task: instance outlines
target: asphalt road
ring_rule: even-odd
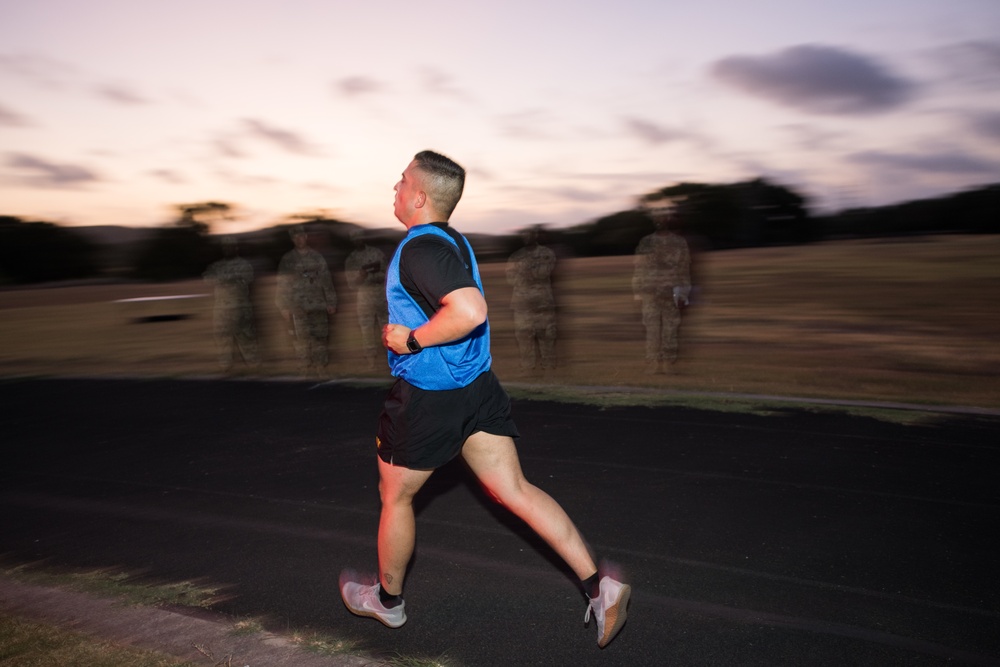
[[[0,553],[6,561],[44,561],[50,567],[117,567],[156,580],[198,580],[225,588],[230,597],[217,608],[234,616],[266,618],[269,629],[311,629],[359,640],[374,655],[446,656],[459,665],[881,665],[1000,664],[1000,586],[994,542],[1000,526],[1000,417],[939,415],[921,424],[906,425],[794,408],[764,416],[670,408],[609,408],[519,400],[514,405],[525,474],[564,505],[600,557],[619,563],[634,588],[628,623],[608,649],[597,649],[594,625],[584,629],[585,603],[570,572],[516,520],[485,497],[457,462],[437,472],[419,500],[417,553],[405,589],[409,622],[397,631],[347,613],[339,598],[336,579],[343,568],[374,572],[378,505],[373,433],[384,389],[287,382],[164,380],[28,380],[0,382],[3,459],[0,463]]]

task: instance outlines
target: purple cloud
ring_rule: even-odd
[[[632,117],[623,119],[627,130],[638,138],[649,144],[657,145],[677,140],[683,138],[683,134],[648,120]]]
[[[148,103],[148,100],[126,87],[119,85],[103,85],[95,87],[95,91],[99,96],[118,104],[127,105],[143,105]]]
[[[929,153],[895,153],[879,151],[867,151],[856,153],[848,158],[851,162],[877,168],[886,168],[936,174],[967,175],[996,178],[1000,173],[1000,163],[984,159],[957,150],[953,152]]]
[[[212,145],[220,156],[227,158],[241,159],[247,157],[246,153],[241,149],[236,139],[229,136],[219,136],[212,141]]]
[[[13,127],[27,127],[32,124],[22,115],[0,104],[0,126]]]
[[[839,115],[876,113],[896,108],[910,99],[916,87],[913,83],[891,72],[874,59],[834,47],[801,44],[767,56],[731,56],[715,62],[709,70],[712,76],[723,83],[747,93],[782,105],[810,113]]]
[[[170,184],[183,184],[188,181],[180,174],[174,170],[166,169],[157,169],[146,172],[151,176],[157,179]]]
[[[502,115],[499,119],[499,131],[501,135],[512,139],[523,140],[548,140],[553,138],[552,134],[545,128],[552,125],[550,115],[544,110],[534,109]]]
[[[1000,79],[1000,41],[970,41],[942,47],[931,54],[935,62],[944,65],[950,79],[962,81],[970,84],[992,89]]]
[[[95,173],[84,167],[68,164],[56,164],[35,156],[19,153],[8,153],[6,164],[14,169],[23,172],[22,179],[26,184],[37,187],[56,188],[70,188],[102,180]]]
[[[75,68],[63,62],[42,56],[18,54],[16,55],[0,55],[0,71],[6,72],[31,83],[48,89],[64,89],[71,82],[80,77]]]
[[[254,119],[246,119],[242,122],[252,136],[266,141],[288,152],[303,155],[312,155],[317,153],[317,148],[294,132],[275,127],[264,122]]]
[[[353,76],[339,80],[334,84],[336,89],[342,94],[348,97],[355,97],[382,91],[383,87],[382,83],[372,78],[361,76]]]
[[[974,132],[982,137],[993,140],[1000,140],[1000,112],[981,112],[973,115],[970,120],[970,124]]]
[[[425,67],[420,72],[424,89],[428,92],[434,95],[445,96],[449,96],[461,99],[470,99],[470,95],[455,84],[453,78],[447,73],[435,68]]]

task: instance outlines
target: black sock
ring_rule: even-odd
[[[600,595],[600,580],[599,573],[595,573],[590,577],[582,581],[583,588],[586,593],[591,599],[596,598]]]
[[[379,589],[379,593],[380,601],[385,608],[389,609],[397,607],[402,601],[401,595],[392,595],[387,593],[384,588],[380,586]]]

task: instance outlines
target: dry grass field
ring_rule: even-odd
[[[519,371],[503,264],[486,264],[483,269],[492,326],[495,369],[503,381],[554,385],[604,387],[623,391],[642,388],[672,392],[724,392],[1000,408],[1000,236],[942,236],[833,242],[804,246],[714,252],[695,255],[696,299],[685,313],[680,360],[669,374],[649,376],[643,373],[643,331],[637,305],[630,292],[631,257],[568,259],[560,261],[556,286],[560,320],[559,367],[550,377],[523,376]],[[201,376],[218,373],[212,332],[212,298],[207,284],[197,280],[170,284],[123,284],[0,290],[0,376],[78,375]],[[342,303],[333,323],[331,376],[339,377],[387,378],[385,370],[367,371],[362,364],[353,298],[340,273],[335,278]],[[256,297],[264,361],[259,375],[295,376],[295,358],[273,304],[274,278],[266,275],[258,281]],[[168,301],[120,303],[122,299],[170,295],[205,295]],[[155,315],[185,315],[181,320],[140,321]]]

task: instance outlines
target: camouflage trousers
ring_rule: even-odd
[[[675,303],[672,298],[642,298],[642,320],[646,330],[645,359],[649,362],[666,361],[672,363],[677,360],[679,347],[679,331],[681,320],[680,310]]]
[[[259,364],[257,333],[251,305],[217,306],[214,312],[214,332],[219,354],[219,364],[226,369],[230,369],[238,358],[242,358],[243,362],[249,365]]]
[[[295,350],[302,364],[308,368],[325,368],[329,362],[329,317],[326,310],[313,310],[294,314],[293,318]]]
[[[357,312],[358,322],[361,332],[363,350],[367,361],[370,365],[376,360],[383,349],[381,344],[382,330],[388,322],[388,313],[384,290],[380,287],[375,290],[360,289],[358,293],[357,300]]]
[[[539,365],[544,369],[555,369],[556,316],[554,309],[514,309],[514,324],[515,336],[520,352],[520,364],[523,369],[532,369]]]

